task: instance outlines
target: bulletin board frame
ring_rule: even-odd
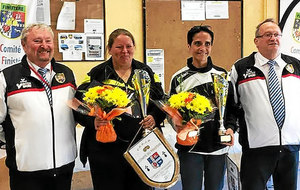
[[[211,26],[215,36],[211,56],[214,64],[222,67],[229,71],[235,61],[243,57],[243,0],[228,0],[229,19],[208,19],[200,21],[181,21],[181,0],[143,0],[144,16],[144,52],[148,49],[164,49],[164,68],[165,90],[168,91],[170,81],[173,74],[186,65],[186,59],[191,56],[188,51],[187,40],[187,33],[190,28],[196,25],[207,25]],[[146,54],[144,54],[144,61],[146,64]]]
[[[58,34],[61,33],[84,33],[84,19],[103,19],[103,28],[104,32],[103,39],[105,43],[105,0],[51,0],[50,2],[51,20],[51,27],[54,33],[54,56],[57,61],[60,61],[69,62],[67,61],[78,62],[73,60],[63,60],[63,57],[61,52],[59,52],[58,41]],[[75,23],[75,30],[56,30],[58,16],[65,1],[68,2],[75,2],[76,4],[76,11],[75,16],[76,20]],[[93,62],[95,61],[85,60],[85,58],[83,54],[82,59],[83,60],[77,60],[80,61]],[[105,53],[104,53],[104,60],[106,60],[106,56]],[[104,50],[103,53],[104,51],[105,52],[105,46],[103,46]],[[96,61],[99,62],[99,60]]]

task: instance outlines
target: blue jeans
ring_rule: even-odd
[[[178,154],[180,162],[180,169],[182,184],[182,190],[201,190],[202,186],[203,174],[204,176],[204,188],[207,190],[222,190],[224,184],[225,164],[225,160],[226,154],[220,155],[204,155],[186,152],[178,150]]]

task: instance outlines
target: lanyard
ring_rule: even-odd
[[[50,82],[48,82],[42,77],[40,73],[35,70],[30,64],[28,64],[30,69],[31,70],[37,75],[40,80],[42,80],[42,82],[46,84],[50,89],[51,87],[52,86],[48,83]],[[52,71],[52,65],[51,67],[51,71],[50,72]]]

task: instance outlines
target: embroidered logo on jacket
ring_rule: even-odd
[[[56,81],[59,83],[64,83],[66,79],[64,73],[57,73],[55,76]]]
[[[287,68],[285,69],[291,73],[294,73],[294,68],[292,64],[288,64],[285,68]]]
[[[179,77],[178,75],[177,82],[181,83],[183,80],[183,78],[189,74],[188,72],[183,72],[185,73],[181,73]]]
[[[250,70],[252,69],[247,69],[246,73],[244,74],[243,75],[246,80],[246,78],[255,77],[256,75],[255,71]]]
[[[25,78],[21,78],[20,82],[21,83],[17,84],[16,85],[18,89],[23,88],[31,88],[32,86],[31,82],[28,82]]]

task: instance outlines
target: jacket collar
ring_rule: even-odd
[[[293,61],[289,58],[290,57],[284,54],[282,52],[281,55],[280,55],[283,61],[284,60],[287,64],[291,64]],[[255,59],[254,55],[258,52],[253,52],[252,54],[248,56],[248,62],[252,64],[253,66],[255,63]]]
[[[193,58],[191,57],[187,59],[187,65],[191,70],[203,73],[207,72],[211,70],[213,66],[211,57],[209,56],[207,59],[207,66],[203,68],[199,68],[195,67],[192,63],[193,62]]]
[[[23,70],[22,74],[23,73],[25,75],[29,76],[31,73],[28,62],[27,61],[27,55],[24,55],[21,61],[21,63],[23,67],[22,71]],[[56,62],[54,58],[53,57],[51,61],[51,65],[52,67],[54,72],[57,72],[57,68],[55,62]]]
[[[138,61],[134,59],[132,59],[132,65],[131,65],[133,69],[139,69],[143,68],[143,65],[140,66],[140,64],[138,64]],[[107,64],[113,68],[112,58],[110,58],[107,62],[109,63]]]

